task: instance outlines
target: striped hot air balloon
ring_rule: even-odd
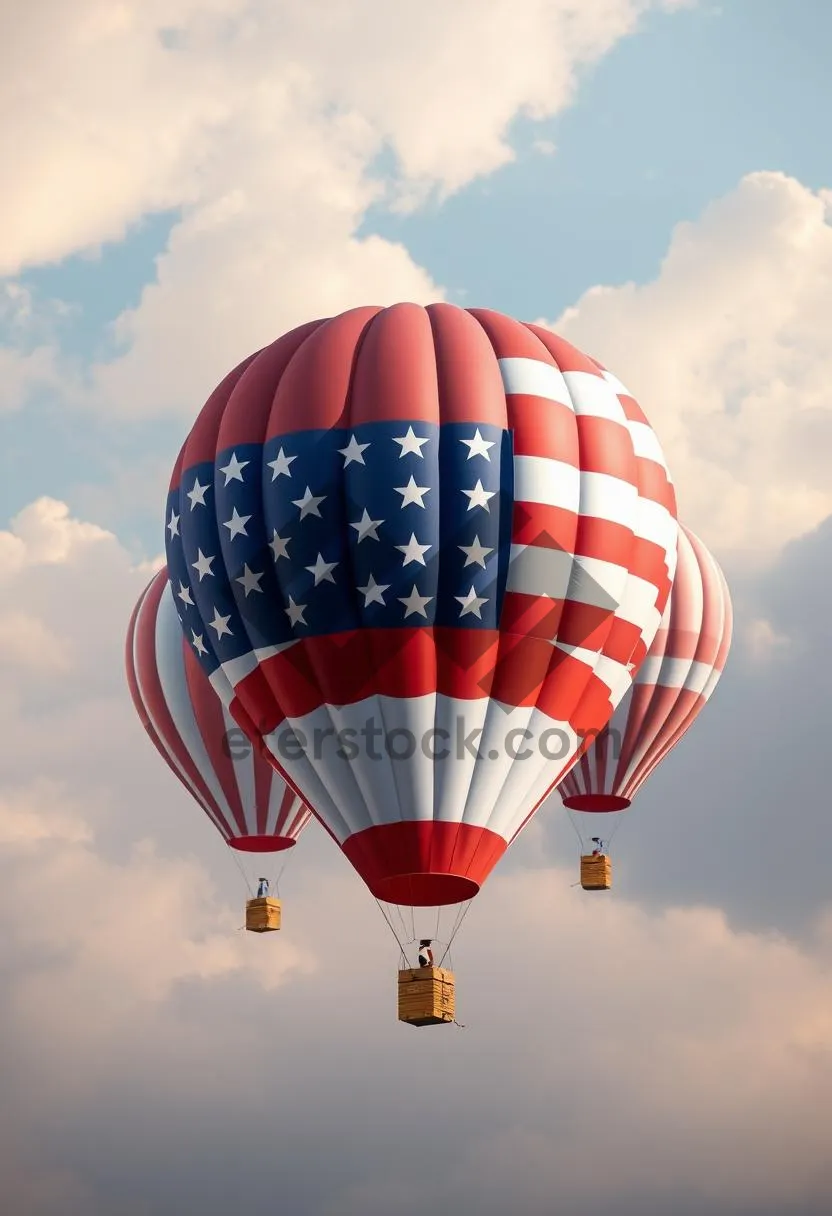
[[[201,806],[228,845],[241,854],[275,854],[293,847],[310,818],[310,811],[269,762],[247,740],[204,673],[183,633],[167,569],[162,567],[151,580],[134,608],[128,628],[125,653],[127,679],[135,708],[151,741],[177,778]]]
[[[630,689],[617,707],[611,720],[558,786],[565,808],[580,813],[579,833],[583,847],[588,848],[588,832],[595,832],[594,841],[608,840],[609,815],[627,808],[652,772],[692,726],[718,684],[730,650],[733,617],[729,590],[722,570],[699,538],[680,524],[676,576],[659,631]]]
[[[671,588],[676,558],[675,496],[658,440],[630,392],[601,365],[549,331],[487,310],[400,304],[388,308],[366,307],[300,326],[239,364],[214,391],[192,427],[173,472],[166,509],[168,566],[174,592],[189,592],[182,619],[188,642],[234,717],[265,745],[378,899],[415,907],[452,904],[472,898],[581,746],[578,730],[602,729],[653,641]]]

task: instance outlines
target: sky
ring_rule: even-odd
[[[489,1216],[823,1216],[832,1199],[832,1138],[822,1115],[832,1099],[832,893],[824,831],[828,798],[828,606],[832,592],[832,406],[832,253],[828,57],[832,12],[811,1],[492,0],[492,4],[241,0],[37,0],[0,16],[0,157],[5,167],[0,226],[0,701],[4,731],[0,773],[0,1204],[7,1216],[167,1216],[281,1209],[295,1216],[414,1216],[425,1209]],[[366,888],[316,823],[303,834],[281,878],[285,928],[263,939],[239,931],[247,885],[222,840],[153,750],[133,710],[122,669],[129,612],[163,556],[165,490],[179,446],[212,387],[242,358],[296,324],[361,304],[444,300],[544,323],[603,362],[634,391],[659,436],[677,486],[680,517],[718,557],[731,587],[736,632],[724,676],[700,720],[645,785],[614,837],[615,889],[596,898],[576,888],[578,844],[557,798],[545,804],[477,897],[454,946],[459,1026],[415,1032],[394,1017],[398,950]]]

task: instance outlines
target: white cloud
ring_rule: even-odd
[[[249,1146],[256,1184],[302,1196],[319,1184],[331,1188],[318,1206],[287,1205],[323,1216],[415,1216],[429,1199],[438,1210],[550,1212],[553,1200],[570,1211],[688,1191],[715,1211],[744,1202],[792,1204],[826,1192],[828,1143],[818,1112],[832,1101],[832,910],[805,942],[735,929],[716,908],[640,909],[622,864],[611,897],[594,898],[574,888],[575,873],[545,860],[545,834],[530,829],[512,851],[521,870],[500,867],[476,902],[454,947],[459,1019],[466,1029],[412,1031],[395,1023],[396,950],[370,896],[315,825],[299,844],[285,901],[285,929],[274,941],[238,932],[243,892],[220,840],[142,735],[121,676],[123,634],[129,609],[146,579],[112,535],[72,517],[49,499],[22,511],[9,533],[19,557],[2,593],[70,645],[83,673],[67,698],[57,680],[48,704],[35,711],[24,674],[12,671],[3,686],[4,754],[0,790],[1,1031],[13,1073],[16,1125],[39,1149],[41,1174],[53,1182],[24,1216],[64,1216],[74,1188],[88,1210],[110,1214],[96,1169],[72,1129],[97,1144],[117,1107],[122,1136],[108,1149],[107,1179],[157,1216],[174,1212],[148,1188],[163,1169],[171,1119],[200,1126],[198,1161],[187,1189],[206,1216],[228,1209],[218,1172],[231,1144]],[[428,1154],[434,1168],[415,1190],[400,1185],[400,1171]],[[280,1104],[280,1134],[261,1139],[264,1092]],[[338,1162],[328,1174],[311,1174],[304,1153]],[[603,1144],[603,1170],[587,1169],[586,1146]],[[96,586],[83,611],[65,609]]]
[[[4,196],[4,227],[0,239],[0,273],[13,273],[24,264],[51,260],[123,235],[127,224],[149,211],[200,202],[232,207],[258,185],[258,169],[268,160],[296,187],[298,205],[315,187],[301,146],[311,120],[320,139],[330,131],[329,156],[358,151],[362,170],[387,141],[398,154],[403,179],[454,189],[511,158],[506,129],[517,114],[550,115],[569,103],[578,66],[595,61],[632,30],[647,8],[681,8],[685,0],[590,0],[578,7],[563,0],[533,0],[520,9],[509,0],[484,6],[468,0],[449,6],[433,0],[418,6],[380,0],[272,6],[263,0],[132,0],[79,0],[69,8],[54,0],[9,16],[0,79],[0,105],[17,120],[4,134],[0,152],[16,169]],[[331,182],[337,211],[345,187],[336,172]],[[36,62],[42,87],[32,87],[31,64]],[[272,210],[276,226],[283,219],[278,198]]]
[[[829,223],[831,194],[813,191],[781,173],[761,172],[747,175],[734,190],[708,207],[697,222],[677,225],[657,278],[648,284],[593,288],[559,318],[546,324],[604,362],[636,395],[659,434],[678,486],[680,515],[712,545],[769,555],[832,512],[827,453],[832,449],[832,409],[828,388],[832,374],[827,318],[832,312],[832,228]]]
[[[112,331],[119,355],[87,376],[76,367],[60,367],[62,393],[75,404],[92,401],[109,416],[124,411],[145,417],[180,409],[192,414],[227,368],[295,324],[361,303],[440,299],[443,291],[396,243],[355,235],[370,204],[383,199],[412,207],[434,189],[445,195],[513,158],[508,132],[517,115],[550,116],[571,102],[579,69],[601,58],[651,8],[673,10],[688,0],[589,0],[578,7],[563,0],[500,1],[490,4],[363,0],[274,6],[263,0],[231,0],[113,3],[80,0],[70,8],[52,3],[17,15],[0,78],[0,106],[19,115],[0,150],[17,169],[4,194],[4,226],[0,238],[0,274],[123,238],[130,225],[152,211],[179,210],[182,216],[138,306],[120,316]],[[8,405],[19,403],[38,384],[55,379],[55,357],[48,345],[24,356],[9,350]],[[372,170],[380,154],[392,151],[397,166],[385,186]],[[47,88],[33,89],[28,65],[35,59]]]
[[[791,646],[791,639],[785,634],[775,629],[771,622],[765,618],[759,617],[750,620],[745,623],[745,639],[751,654],[758,660],[765,662],[781,654]]]

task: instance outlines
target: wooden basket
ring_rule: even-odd
[[[419,968],[400,970],[398,974],[398,1020],[414,1026],[423,1026],[453,1023],[455,1019],[455,981],[453,972],[437,967]]]
[[[611,859],[606,855],[600,854],[598,855],[582,855],[581,860],[580,882],[583,889],[589,891],[610,890],[612,885],[611,876]]]
[[[262,933],[280,930],[281,924],[281,901],[271,897],[259,897],[248,900],[246,904],[246,929],[251,932]]]

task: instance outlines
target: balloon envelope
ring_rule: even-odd
[[[183,633],[165,568],[156,573],[132,612],[126,643],[126,672],[133,702],[146,732],[172,771],[198,802],[231,847],[248,852],[276,852],[292,847],[310,818],[310,811],[270,764],[248,743],[205,675]]]
[[[415,906],[456,903],[473,895],[577,752],[582,731],[602,729],[657,631],[676,567],[675,497],[658,441],[631,394],[599,364],[549,332],[487,310],[403,304],[361,308],[296,328],[234,368],[206,402],[176,463],[168,497],[166,545],[172,586],[193,600],[182,612],[186,636],[238,722],[266,746],[378,899]]]
[[[566,808],[594,813],[625,809],[659,763],[691,727],[712,694],[722,674],[731,644],[733,616],[728,586],[720,567],[701,541],[690,530],[680,525],[676,577],[660,628],[632,686],[617,707],[611,721],[558,787]]]

